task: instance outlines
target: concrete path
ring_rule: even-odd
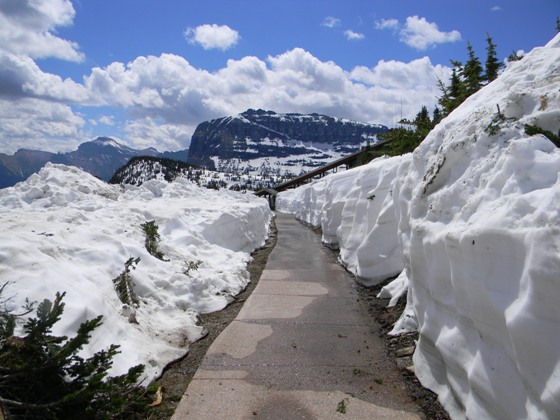
[[[215,340],[185,393],[172,419],[419,419],[418,408],[407,395],[393,362],[385,360],[382,340],[377,336],[377,327],[353,288],[353,280],[321,244],[320,237],[288,215],[277,214],[278,240],[257,286],[234,321]]]

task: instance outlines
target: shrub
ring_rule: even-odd
[[[194,261],[190,260],[185,263],[185,267],[183,271],[184,275],[190,276],[191,271],[197,271],[200,267],[202,265],[203,261],[199,260]]]
[[[134,291],[134,283],[130,274],[130,270],[136,268],[136,266],[140,261],[140,257],[135,258],[131,257],[125,262],[125,270],[117,277],[113,281],[115,288],[119,298],[122,303],[127,304],[131,306],[138,306],[139,302],[139,298]]]
[[[74,419],[142,418],[148,403],[146,390],[137,384],[144,368],[142,364],[130,368],[127,374],[108,378],[108,371],[112,365],[112,359],[118,352],[118,345],[111,345],[108,349],[99,351],[86,360],[77,354],[89,341],[92,333],[102,322],[101,316],[86,321],[81,324],[74,338],[52,335],[52,328],[61,318],[64,307],[63,298],[66,293],[57,293],[53,303],[46,298],[38,305],[35,318],[30,318],[23,326],[23,336],[14,336],[15,321],[20,315],[15,315],[4,308],[0,308],[0,415],[9,418]]]
[[[158,245],[160,238],[158,230],[159,228],[157,224],[156,224],[154,220],[142,224],[141,226],[144,231],[146,235],[145,246],[148,252],[155,257],[161,260],[164,260],[164,254],[158,249]]]
[[[535,125],[525,124],[524,128],[526,134],[531,136],[539,134],[543,135],[546,137],[555,144],[556,147],[560,147],[560,132],[558,136],[556,135],[552,132],[548,130],[543,129]]]

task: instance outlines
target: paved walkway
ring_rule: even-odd
[[[353,280],[320,243],[320,237],[288,215],[277,214],[278,240],[257,286],[234,321],[215,340],[185,393],[172,419],[419,419],[418,408],[407,395],[393,362],[385,360],[383,344],[377,334],[377,327],[353,288]]]

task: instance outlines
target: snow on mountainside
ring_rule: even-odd
[[[369,142],[376,143],[376,135],[388,129],[380,124],[368,124],[316,114],[305,115],[299,114],[279,114],[272,111],[250,110],[238,115],[225,117],[201,123],[194,132],[190,146],[188,162],[198,166],[202,166],[220,171],[240,174],[246,172],[262,175],[273,174],[278,176],[286,174],[297,175],[323,165],[353,152]]]
[[[189,343],[203,336],[203,326],[198,324],[197,314],[219,310],[250,281],[246,267],[251,252],[264,244],[272,215],[265,201],[252,195],[201,188],[182,178],[172,183],[156,180],[145,182],[141,187],[110,185],[76,168],[48,163],[41,171],[15,186],[0,191],[0,284],[8,283],[2,298],[13,297],[9,304],[18,310],[28,297],[32,301],[52,300],[57,292],[66,292],[64,313],[54,332],[58,335],[74,336],[80,323],[103,314],[103,325],[94,331],[92,338],[83,355],[88,356],[113,344],[120,344],[122,353],[116,356],[111,374],[120,374],[139,363],[146,364],[146,375],[149,381],[162,373],[163,366],[187,353]],[[131,258],[141,258],[130,272],[140,302],[136,308],[120,301],[112,281],[125,271],[125,263]],[[164,255],[163,261],[151,255],[145,248],[145,234],[141,225],[154,220],[160,235],[159,249]]]
[[[19,149],[13,156],[0,153],[0,189],[11,186],[26,179],[32,174],[37,172],[48,162],[77,167],[104,180],[109,180],[116,170],[123,165],[131,158],[135,156],[155,156],[159,153],[153,148],[138,150],[128,147],[109,137],[99,137],[91,141],[83,143],[74,151],[66,153],[54,153],[32,150]]]
[[[117,170],[109,181],[112,184],[126,184],[139,186],[148,181],[153,179],[171,182],[178,177],[184,177],[190,179],[195,177],[194,173],[198,170],[185,162],[155,157],[143,156],[141,157],[134,157],[128,161],[125,165]]]
[[[399,158],[378,159],[367,165],[279,195],[276,208],[299,213],[299,217],[323,228],[324,241],[340,247],[340,260],[365,283],[378,283],[404,268],[397,287],[385,289],[385,296],[402,291],[408,277],[407,308],[392,333],[418,328],[419,338],[414,356],[415,372],[423,384],[435,391],[453,418],[537,419],[560,418],[560,212],[560,151],[544,134],[527,134],[545,130],[555,142],[560,134],[560,39],[560,34],[544,47],[535,49],[520,61],[511,63],[500,77],[471,97],[437,126],[413,153]]]
[[[163,180],[170,182],[180,177],[191,181],[200,186],[214,189],[223,188],[239,191],[253,191],[274,186],[289,180],[291,178],[269,174],[235,173],[211,171],[205,168],[194,167],[184,162],[164,158],[143,156],[133,158],[125,165],[117,170],[109,182],[113,184],[127,184],[139,186],[152,179]]]

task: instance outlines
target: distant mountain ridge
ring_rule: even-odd
[[[109,137],[99,137],[91,141],[82,143],[76,151],[65,153],[55,153],[23,149],[18,150],[14,155],[0,154],[0,188],[8,187],[26,179],[32,174],[37,172],[48,162],[76,166],[103,180],[108,181],[112,177],[116,170],[124,165],[134,156],[156,156],[160,153],[154,148],[139,150],[128,147]]]
[[[384,125],[364,123],[317,114],[278,113],[271,111],[250,109],[236,116],[228,116],[201,123],[196,129],[192,137],[188,158],[188,163],[213,169],[235,171],[232,165],[258,167],[267,166],[269,170],[293,167],[296,174],[301,170],[307,170],[355,151],[368,142],[375,143],[377,134],[388,130]]]
[[[234,174],[248,173],[269,179],[282,179],[305,172],[330,162],[355,151],[368,142],[375,143],[377,134],[388,130],[384,125],[364,123],[317,114],[278,113],[271,111],[250,109],[238,115],[219,118],[199,124],[194,133],[188,150],[160,153],[154,148],[139,150],[128,147],[109,137],[100,137],[80,145],[77,150],[65,153],[56,153],[34,150],[21,149],[12,155],[0,153],[0,188],[6,188],[26,179],[38,171],[48,162],[78,167],[105,181],[109,181],[118,169],[124,166],[132,158],[138,156],[158,157],[187,162],[192,165]]]

